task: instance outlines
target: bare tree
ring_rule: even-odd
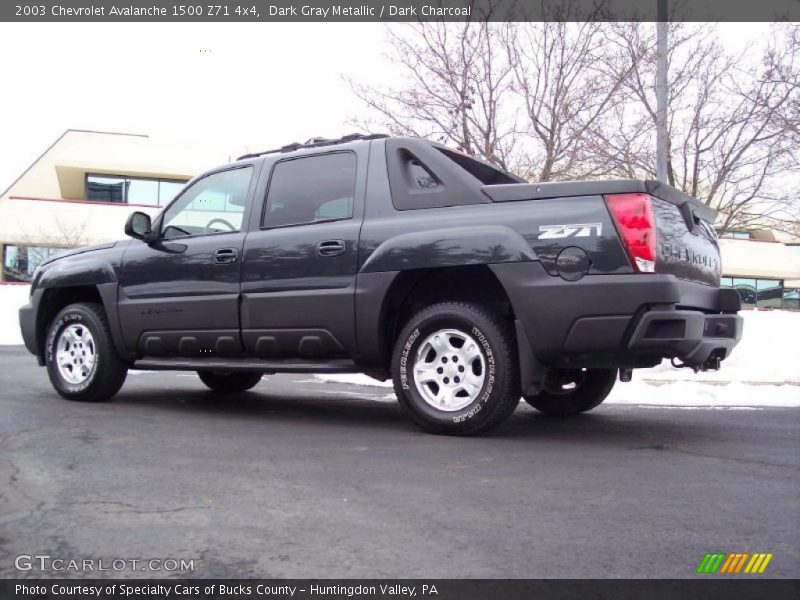
[[[61,250],[85,245],[87,240],[85,234],[89,222],[85,221],[69,223],[53,214],[51,228],[46,228],[39,224],[33,229],[29,223],[24,224],[18,223],[18,242],[16,253],[11,261],[4,266],[12,280],[27,281],[34,268]]]
[[[797,203],[790,193],[792,176],[797,173],[798,35],[796,26],[775,27],[772,39],[757,62],[747,59],[754,51],[751,47],[738,55],[726,53],[709,30],[709,25],[671,27],[668,153],[668,183],[720,210],[721,218],[717,225],[722,231],[761,225],[789,231],[797,226]],[[655,32],[652,25],[630,23],[615,26],[612,38],[618,49],[616,70],[627,73],[614,108],[592,129],[590,153],[598,164],[605,165],[609,174],[626,177],[655,177]]]
[[[375,122],[395,134],[431,137],[494,162],[529,179],[542,181],[592,175],[599,170],[585,156],[584,139],[594,121],[611,107],[611,101],[625,73],[611,68],[607,54],[610,47],[602,26],[596,23],[570,24],[556,21],[541,23],[493,23],[475,21],[463,23],[424,22],[391,28],[388,33],[393,50],[387,58],[403,77],[403,84],[386,89],[350,82],[357,96],[371,109],[369,119],[356,122],[365,129]]]
[[[514,91],[519,97],[525,118],[518,134],[524,140],[525,156],[523,177],[539,181],[545,181],[593,176],[604,173],[604,166],[588,153],[587,137],[594,127],[613,106],[619,88],[628,76],[630,68],[614,68],[614,58],[604,25],[589,21],[581,23],[549,22],[512,24],[507,27],[503,42],[514,77]]]
[[[89,224],[87,219],[74,220],[62,218],[52,213],[50,223],[44,224],[18,223],[19,239],[21,243],[33,247],[73,248],[82,246],[87,243],[86,230]]]
[[[356,121],[358,125],[367,128],[374,122],[397,135],[411,135],[431,138],[456,146],[465,152],[483,157],[506,168],[511,168],[510,160],[515,150],[513,111],[509,105],[512,74],[500,42],[500,25],[480,21],[460,23],[425,22],[401,25],[389,30],[389,42],[394,49],[387,59],[401,72],[404,82],[402,86],[380,89],[350,81],[355,93],[372,111],[371,119]]]
[[[384,90],[350,81],[353,89],[370,110],[360,124],[377,123],[393,133],[430,137],[487,159],[530,180],[545,181],[592,177],[654,178],[656,173],[655,144],[655,93],[656,37],[653,23],[565,23],[558,20],[535,23],[420,23],[390,28],[391,62],[400,73],[402,84]],[[668,120],[668,177],[671,184],[721,211],[721,230],[763,226],[794,232],[798,227],[798,150],[800,139],[800,26],[776,25],[769,44],[733,55],[718,43],[712,24],[673,24],[670,33]]]

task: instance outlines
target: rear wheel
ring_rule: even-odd
[[[198,375],[202,382],[213,391],[220,393],[233,393],[246,391],[256,386],[262,378],[263,373],[241,372],[201,371],[197,371]]]
[[[48,375],[55,390],[63,397],[70,400],[93,402],[108,400],[116,394],[124,383],[127,373],[127,364],[120,359],[114,347],[106,314],[102,306],[95,303],[78,303],[67,306],[58,313],[50,325],[45,346],[45,361]]]
[[[392,363],[395,390],[401,405],[417,425],[435,434],[470,435],[484,432],[498,425],[512,413],[519,400],[519,378],[513,330],[507,320],[479,305],[452,302],[428,306],[412,317],[397,338]]]
[[[555,415],[571,415],[589,411],[601,404],[608,395],[616,382],[617,369],[550,369],[546,375],[542,391],[534,396],[525,396],[524,400],[540,412]]]

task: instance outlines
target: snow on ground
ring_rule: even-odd
[[[393,384],[391,380],[382,382],[362,374],[320,374],[315,376],[318,380],[337,383],[361,385],[366,386],[383,387],[393,389]]]
[[[693,380],[722,382],[735,381],[751,383],[767,382],[772,383],[800,383],[800,313],[788,311],[758,311],[748,310],[741,313],[745,320],[742,339],[719,371],[709,371],[695,374],[689,369],[674,369],[667,360],[653,369],[637,371],[634,374],[646,379],[670,381],[683,380]]]
[[[29,295],[29,286],[25,285],[18,285],[0,284],[0,345],[15,344],[23,344],[18,319],[18,309],[22,306],[27,303]]]
[[[616,385],[606,403],[614,404],[666,406],[679,408],[778,407],[800,407],[800,313],[787,311],[749,311],[742,311],[745,321],[743,338],[719,371],[695,373],[689,369],[675,369],[667,360],[655,368],[636,370],[632,382]],[[391,382],[380,382],[363,375],[317,375],[317,380],[392,388]]]
[[[689,369],[674,369],[667,360],[653,369],[635,370],[633,382],[616,386],[606,403],[666,406],[686,408],[701,407],[746,407],[785,406],[800,407],[800,312],[778,311],[742,311],[745,321],[743,339],[723,365],[722,370],[695,374]],[[22,344],[17,309],[28,301],[29,287],[22,285],[0,285],[0,345]],[[383,388],[381,399],[391,395],[392,382],[380,382],[361,374],[315,375],[315,381]]]

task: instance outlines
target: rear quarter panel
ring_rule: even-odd
[[[585,249],[591,260],[589,274],[620,274],[633,272],[601,196],[586,196],[562,199],[538,200],[499,204],[482,204],[401,211],[390,209],[385,214],[368,219],[363,225],[360,243],[359,262],[361,270],[368,272],[393,271],[414,268],[428,268],[458,264],[487,264],[539,260],[550,275],[556,275],[555,261],[564,248],[575,246]],[[557,225],[588,225],[600,225],[586,229],[568,227],[563,237],[553,238],[542,228]]]

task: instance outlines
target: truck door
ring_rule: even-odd
[[[356,353],[354,303],[358,240],[362,220],[368,144],[356,150],[341,150],[294,155],[290,158],[268,158],[263,168],[257,198],[243,252],[241,321],[243,343],[246,351],[262,358],[333,358],[350,356]]]
[[[251,185],[255,187],[254,164],[243,164],[206,175],[190,184],[164,211],[153,225],[160,233],[159,241],[150,245],[134,239],[124,254],[120,277],[119,313],[127,347],[143,356],[190,356],[233,355],[242,353],[238,301],[240,288],[241,258],[247,222]]]

